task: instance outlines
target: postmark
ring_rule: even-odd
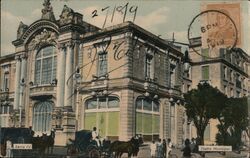
[[[189,43],[194,52],[198,54],[207,58],[216,58],[219,56],[210,54],[214,52],[213,50],[220,48],[223,48],[232,49],[237,45],[238,37],[238,30],[236,24],[233,20],[228,14],[229,13],[225,10],[205,10],[194,17],[191,22],[188,29],[188,39]],[[204,54],[200,53],[199,48],[195,47],[192,47],[194,45],[194,41],[196,42],[196,46],[201,46],[201,48],[209,50],[209,54]],[[197,40],[195,41],[194,39],[198,39],[198,42]],[[201,37],[199,42],[199,37]]]

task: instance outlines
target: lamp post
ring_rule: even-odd
[[[20,98],[19,113],[19,127],[23,126],[22,125],[22,108],[23,104],[22,106],[23,102],[22,104],[23,97],[23,93],[25,84],[25,82],[23,78],[20,82],[20,87],[21,85],[20,91],[21,97]]]
[[[79,108],[79,90],[80,86],[79,88],[81,80],[81,76],[79,67],[76,68],[76,74],[75,72],[74,78],[76,82],[76,92],[77,90],[76,99],[76,111],[75,109],[76,113],[76,132],[78,129],[78,122]]]

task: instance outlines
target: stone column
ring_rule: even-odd
[[[67,42],[66,55],[66,62],[65,79],[65,91],[64,102],[64,106],[73,108],[72,107],[72,98],[74,97],[73,94],[73,73],[74,57],[74,44],[70,42],[68,44]]]
[[[170,138],[170,130],[171,132],[170,125],[170,104],[169,99],[162,99],[161,102],[162,103],[161,106],[162,106],[161,109],[162,109],[161,116],[162,114],[161,119],[160,135],[161,140],[162,139],[165,139]]]
[[[65,66],[66,66],[65,64],[66,52],[65,48],[63,44],[62,44],[60,45],[59,46],[59,52],[57,56],[58,56],[57,67],[57,85],[56,102],[56,107],[63,107],[64,103],[64,93],[65,77]]]
[[[134,95],[133,91],[129,90],[123,90],[121,96],[120,111],[120,118],[119,123],[120,121],[119,128],[119,140],[123,140],[126,141],[133,137],[135,134],[135,129],[134,123],[135,125],[135,119],[134,115],[135,115],[134,101],[133,97]]]
[[[27,61],[27,59],[25,54],[24,54],[22,55],[21,56],[21,61],[22,59],[21,64],[21,75],[20,75],[21,77],[19,83],[20,81],[20,99],[19,103],[20,101],[19,105],[20,105],[23,110],[24,108],[24,95],[23,95],[24,93],[25,85],[21,85],[22,80],[24,79],[24,83],[22,84],[27,83],[26,78],[27,74],[26,76]]]
[[[172,104],[170,107],[170,118],[171,122],[170,125],[171,133],[170,131],[171,135],[171,139],[174,144],[175,144],[175,137],[176,133],[175,122],[175,104]]]
[[[19,96],[20,88],[20,77],[21,65],[21,61],[20,56],[16,56],[15,58],[16,62],[16,66],[15,81],[15,87],[14,102],[14,110],[17,110],[19,105],[19,100],[20,94]]]

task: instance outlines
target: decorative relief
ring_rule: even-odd
[[[45,44],[56,44],[56,41],[57,37],[56,33],[51,31],[47,31],[45,28],[40,34],[36,35],[30,43],[29,46],[29,48],[39,47]]]
[[[73,21],[74,11],[66,5],[65,4],[62,12],[60,16],[60,19],[59,24],[62,25],[68,24],[72,22]]]
[[[25,24],[21,21],[19,24],[19,26],[17,32],[17,39],[20,39],[24,32],[28,29],[28,25]]]

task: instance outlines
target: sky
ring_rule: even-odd
[[[123,19],[122,15],[118,12],[115,12],[111,23],[112,14],[114,7],[124,6],[128,3],[127,8],[128,6],[127,14],[125,20],[133,21],[134,13],[128,11],[137,8],[136,17],[134,22],[141,27],[165,39],[172,39],[174,33],[175,41],[188,43],[187,34],[188,27],[191,21],[196,15],[200,13],[200,6],[204,1],[192,0],[151,0],[131,0],[127,1],[121,0],[91,0],[51,0],[51,2],[56,19],[59,19],[59,17],[65,4],[76,12],[83,14],[83,20],[99,27],[102,27],[106,16],[107,10],[108,12],[107,21],[105,27],[117,24],[122,23]],[[1,56],[11,53],[15,53],[15,49],[11,42],[15,40],[18,26],[20,21],[28,25],[41,18],[43,5],[44,0],[1,0]],[[249,36],[244,36],[243,43],[243,49],[250,54],[250,31],[250,12],[248,8],[250,8],[250,2],[246,1],[228,1],[223,2],[229,3],[233,3],[237,2],[241,3],[241,9],[243,20],[242,28],[245,34],[249,35]],[[97,9],[97,15],[99,16],[92,17],[92,12]],[[205,1],[208,3],[218,3],[222,1]],[[110,7],[103,11],[102,8]]]

